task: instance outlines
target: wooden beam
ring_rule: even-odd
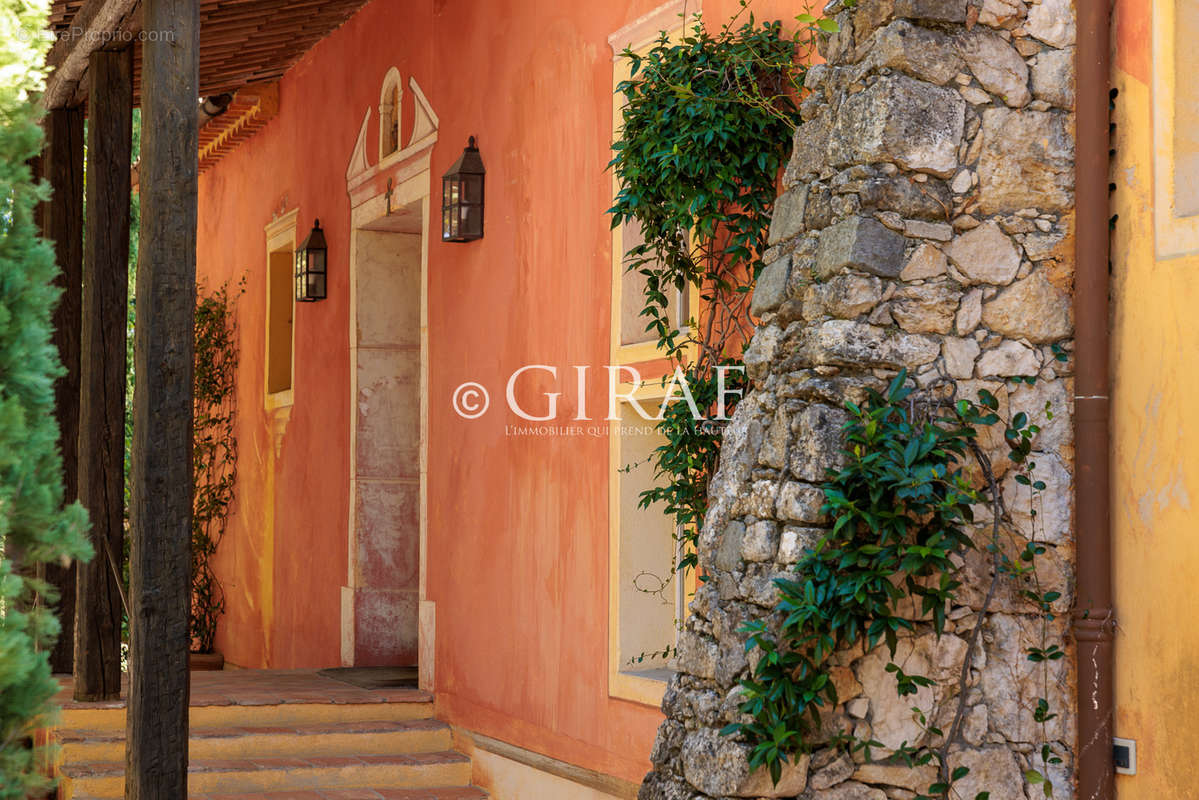
[[[87,70],[91,54],[97,50],[110,49],[119,44],[120,32],[128,32],[136,26],[135,8],[138,0],[87,0],[72,19],[70,25],[55,42],[47,58],[47,63],[54,69],[47,81],[43,99],[44,107],[51,110],[73,104],[81,81]]]
[[[83,242],[84,154],[84,114],[81,106],[53,110],[45,119],[46,142],[42,159],[42,173],[52,189],[51,199],[42,204],[40,224],[43,236],[54,243],[59,273],[55,284],[63,291],[54,313],[54,343],[65,371],[55,384],[55,415],[59,427],[64,476],[64,499],[69,504],[78,497],[77,441],[79,425],[80,358]],[[43,577],[57,588],[60,596],[57,608],[62,633],[50,656],[51,670],[56,673],[70,673],[73,669],[76,568],[47,564]]]
[[[192,411],[198,179],[199,0],[144,0],[144,28],[159,33],[143,44],[140,262],[137,274],[137,316],[135,328],[135,364],[134,439],[131,458],[132,504],[130,693],[128,701],[126,743],[126,800],[176,800],[187,796],[189,670],[190,553],[192,506]]]
[[[77,700],[112,700],[120,697],[122,605],[119,573],[124,537],[124,445],[130,201],[130,169],[132,138],[132,51],[94,51],[89,58],[89,103],[86,233],[84,248],[79,449],[79,498],[89,513],[95,558],[78,566],[74,694]]]

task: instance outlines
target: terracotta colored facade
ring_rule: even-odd
[[[1199,261],[1199,223],[1182,190],[1195,186],[1195,56],[1193,35],[1199,20],[1194,4],[1139,0],[1119,0],[1115,13],[1113,181],[1112,317],[1113,411],[1112,473],[1114,562],[1116,601],[1116,735],[1137,741],[1137,775],[1116,777],[1117,795],[1122,800],[1187,797],[1194,793],[1188,744],[1193,738],[1193,712],[1199,705],[1199,692],[1193,679],[1199,636],[1186,620],[1194,607],[1194,576],[1199,564],[1193,506],[1199,494],[1199,433],[1192,407],[1197,384],[1194,363],[1199,341],[1193,313],[1199,298],[1195,276]]]
[[[393,662],[399,650],[375,647],[371,625],[422,625],[422,675],[435,689],[439,715],[454,724],[584,768],[635,782],[644,774],[660,711],[655,706],[608,696],[608,440],[605,425],[612,297],[609,158],[612,120],[613,58],[608,36],[656,9],[657,0],[618,0],[596,4],[375,0],[307,54],[280,82],[278,116],[201,176],[198,269],[205,284],[247,280],[238,302],[241,354],[238,396],[241,455],[236,513],[216,559],[228,604],[217,644],[231,665],[288,669]],[[364,353],[372,351],[361,307],[374,299],[363,272],[365,233],[354,234],[356,208],[383,203],[387,180],[403,171],[407,158],[369,175],[353,191],[346,179],[366,111],[365,164],[377,169],[381,86],[394,67],[405,90],[399,137],[406,144],[414,123],[435,119],[436,144],[412,158],[429,158],[424,201],[424,243],[413,251],[412,270],[423,249],[427,304],[421,331],[407,291],[387,295],[405,309],[374,309],[374,325],[407,327],[388,350],[413,370],[422,333],[426,346],[424,558],[414,533],[420,518],[415,417],[408,417],[404,477],[369,475],[372,442]],[[270,406],[266,395],[267,247],[265,228],[294,209],[297,244],[319,218],[329,243],[328,300],[295,306],[291,404]],[[561,391],[559,419],[573,417],[578,408],[572,365],[592,367],[585,402],[601,431],[566,437],[507,436],[505,425],[521,421],[501,408],[507,376],[525,364],[559,365],[559,386],[525,381],[517,398],[534,410],[546,391]],[[466,245],[439,241],[440,179],[472,134],[477,136],[487,171],[486,237]],[[455,388],[469,380],[490,390],[493,408],[479,420],[462,419],[450,404]],[[353,475],[391,493],[363,517],[364,489],[350,487]],[[758,18],[792,18],[797,11],[780,1],[754,4]],[[715,24],[736,12],[734,0],[708,0],[703,13]],[[406,533],[403,542],[386,542],[388,513]],[[419,117],[413,80],[435,117]],[[405,398],[416,398],[417,378],[404,373]],[[358,293],[351,302],[350,261],[358,264]]]

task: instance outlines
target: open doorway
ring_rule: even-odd
[[[391,197],[383,208],[355,215],[351,260],[351,310],[350,333],[351,399],[350,552],[348,582],[342,594],[343,614],[342,664],[346,666],[416,666],[418,662],[421,588],[423,447],[422,272],[426,203],[419,199],[390,211]]]

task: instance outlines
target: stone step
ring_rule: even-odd
[[[297,726],[336,722],[403,721],[432,718],[433,704],[425,693],[412,693],[412,700],[391,698],[368,703],[293,702],[255,703],[248,699],[239,699],[238,703],[192,706],[188,712],[191,728],[239,727],[249,721],[258,726]],[[126,723],[124,703],[105,707],[101,704],[63,708],[58,727],[64,729],[95,731],[124,731]]]
[[[189,794],[188,800],[487,800],[488,794],[475,787],[434,787],[423,789],[400,789],[378,788],[322,789],[270,792],[233,793],[223,792],[216,794]],[[104,800],[96,797],[78,795],[73,800]]]
[[[207,759],[357,755],[378,755],[444,751],[450,749],[452,740],[449,725],[433,719],[325,722],[302,725],[258,725],[256,716],[245,715],[241,725],[209,728],[191,728],[189,754],[191,759]],[[99,730],[58,729],[53,735],[60,747],[60,761],[68,763],[122,762],[125,757],[125,731],[121,729]]]
[[[189,765],[189,795],[229,793],[277,792],[280,799],[301,797],[300,791],[328,793],[338,789],[359,789],[380,792],[377,788],[442,791],[441,787],[466,788],[471,780],[470,758],[451,750],[432,753],[348,756],[323,756],[192,760]],[[124,796],[124,762],[119,762],[65,763],[60,769],[59,800],[81,800],[85,798],[120,798]],[[418,792],[412,798],[422,797]]]

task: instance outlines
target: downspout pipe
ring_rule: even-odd
[[[1077,583],[1073,627],[1077,647],[1078,797],[1082,800],[1115,800],[1112,745],[1114,722],[1113,663],[1115,617],[1113,605],[1111,528],[1110,524],[1109,279],[1110,238],[1109,217],[1111,0],[1077,0],[1076,97],[1076,210],[1074,315],[1075,319],[1075,377],[1074,422],[1076,452],[1075,497]]]

